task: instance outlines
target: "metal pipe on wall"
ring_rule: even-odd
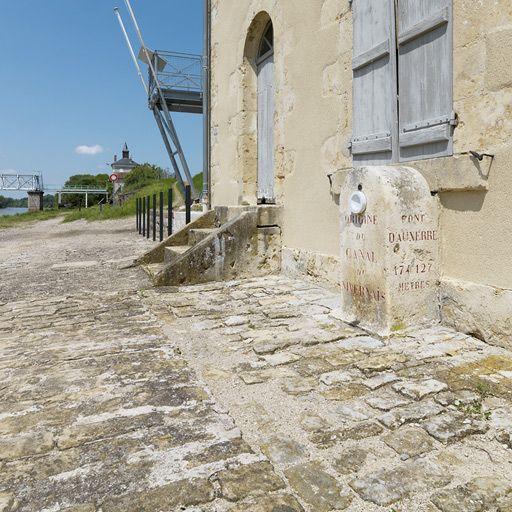
[[[202,198],[208,209],[211,207],[210,189],[210,84],[211,70],[210,66],[211,56],[211,0],[204,0],[204,32],[203,37],[204,41],[203,56],[203,183]]]

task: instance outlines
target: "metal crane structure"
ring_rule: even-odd
[[[134,64],[148,99],[148,106],[152,112],[161,135],[173,169],[179,185],[183,192],[187,184],[191,186],[192,199],[199,199],[199,192],[195,190],[187,161],[170,112],[183,112],[195,114],[203,114],[205,110],[207,90],[206,82],[207,70],[206,58],[200,55],[163,51],[155,51],[148,49],[144,42],[140,28],[129,0],[124,0],[141,46],[138,56],[136,56],[118,7],[114,9],[117,18]],[[139,60],[147,65],[149,78],[147,84],[140,67]],[[204,174],[206,180],[207,158],[205,155]],[[207,128],[205,123],[205,141]]]

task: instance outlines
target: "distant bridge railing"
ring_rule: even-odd
[[[48,192],[61,193],[75,193],[79,194],[81,193],[86,194],[84,193],[91,194],[107,194],[108,192],[107,188],[98,188],[83,186],[66,186],[62,187],[54,186],[48,186],[43,189]]]
[[[67,194],[85,194],[85,207],[88,208],[88,201],[89,195],[105,195],[105,201],[108,201],[109,192],[108,192],[107,188],[100,188],[86,187],[78,185],[74,185],[72,186],[68,186],[51,188],[49,187],[44,190],[55,192],[54,193],[58,195],[58,203],[60,204],[62,201],[62,195]]]
[[[43,186],[43,178],[41,173],[25,174],[20,174],[4,173],[0,172],[0,190],[17,191],[25,191],[30,192],[34,191],[41,192],[52,192],[58,195],[58,202],[61,203],[62,195],[67,194],[85,194],[85,206],[88,207],[88,199],[89,195],[105,195],[105,200],[108,201],[109,192],[107,188],[95,187],[90,187],[81,185],[59,186]]]
[[[42,173],[22,174],[4,173],[0,172],[0,190],[17,191],[40,191],[44,190],[43,181]]]

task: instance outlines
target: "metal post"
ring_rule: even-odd
[[[149,240],[150,234],[150,196],[148,195],[146,199],[147,209],[147,229],[146,236]]]
[[[167,232],[168,236],[172,236],[172,222],[173,218],[172,199],[172,190],[170,187],[168,190],[168,221]]]
[[[86,191],[85,196],[85,207],[87,210],[88,206],[88,194]]]
[[[179,168],[175,158],[175,154],[170,144],[164,127],[164,123],[162,119],[161,115],[156,106],[155,105],[152,109],[155,120],[159,129],[165,146],[173,168],[176,177],[179,185],[183,192],[185,184]]]
[[[140,198],[138,198],[139,206],[139,234],[141,234],[142,230],[141,231],[142,223],[142,199]]]
[[[145,236],[146,234],[146,199],[144,196],[142,199],[142,235]]]
[[[122,31],[126,42],[130,52],[132,59],[137,70],[138,75],[141,81],[147,96],[148,92],[148,88],[143,77],[141,70],[136,57],[131,43],[125,27],[123,22],[118,8],[116,7],[114,11],[116,15]]]
[[[189,224],[191,220],[191,188],[189,184],[188,183],[185,187],[185,198],[186,218],[186,224]]]
[[[139,222],[138,220],[139,228],[139,234],[143,233],[142,232],[142,199],[140,198],[138,198],[139,206]]]
[[[156,241],[156,208],[157,198],[156,194],[153,194],[153,212],[152,218],[153,216],[152,223],[153,221],[152,229],[152,233],[153,241]]]
[[[139,232],[139,210],[139,198],[134,199],[136,200],[135,207],[136,205],[136,231]]]
[[[209,185],[210,179],[209,175],[210,171],[210,45],[211,47],[210,38],[210,10],[211,12],[210,0],[204,0],[204,26],[203,71],[203,181],[202,200],[208,207],[210,202],[210,197]]]
[[[159,198],[159,230],[159,238],[160,242],[162,242],[164,237],[164,211],[163,213],[164,205],[164,195],[163,191],[160,191]]]

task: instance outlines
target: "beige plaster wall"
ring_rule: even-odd
[[[454,105],[460,119],[460,125],[455,131],[455,151],[462,154],[472,149],[497,155],[493,161],[485,159],[481,165],[481,173],[488,177],[487,191],[449,192],[440,193],[443,272],[445,276],[495,287],[512,289],[512,51],[512,2],[508,0],[494,0],[483,2],[471,0],[455,0],[454,21]]]
[[[244,59],[245,42],[253,20],[262,10],[269,14],[273,22],[275,37],[276,101],[276,189],[279,203],[284,204],[283,242],[285,246],[334,255],[339,253],[338,206],[331,196],[327,172],[349,163],[348,152],[341,159],[340,148],[346,148],[349,137],[350,92],[341,90],[339,69],[342,54],[349,81],[350,48],[351,32],[348,23],[340,24],[340,15],[349,11],[348,2],[333,1],[312,0],[300,2],[300,9],[294,1],[257,0],[218,0],[213,6],[212,21],[212,200],[214,205],[247,203],[254,204],[256,197],[255,189],[246,183],[255,180],[256,94],[254,79],[248,80],[247,75],[255,75],[254,69]],[[344,141],[340,141],[341,127],[345,126]]]
[[[254,204],[256,163],[256,97],[255,72],[250,60],[268,15],[273,20],[275,35],[276,103],[276,188],[278,202],[284,206],[283,243],[289,250],[338,257],[339,253],[339,215],[337,197],[331,193],[327,173],[351,167],[351,159],[347,146],[351,133],[351,62],[352,54],[351,11],[347,0],[213,0],[212,26],[212,201],[214,205]],[[455,157],[420,162],[418,168],[439,194],[441,233],[442,272],[445,276],[503,288],[512,288],[512,113],[512,2],[508,0],[454,0],[454,107],[461,121],[454,135]],[[497,154],[493,163],[472,161],[467,152],[471,149]]]

